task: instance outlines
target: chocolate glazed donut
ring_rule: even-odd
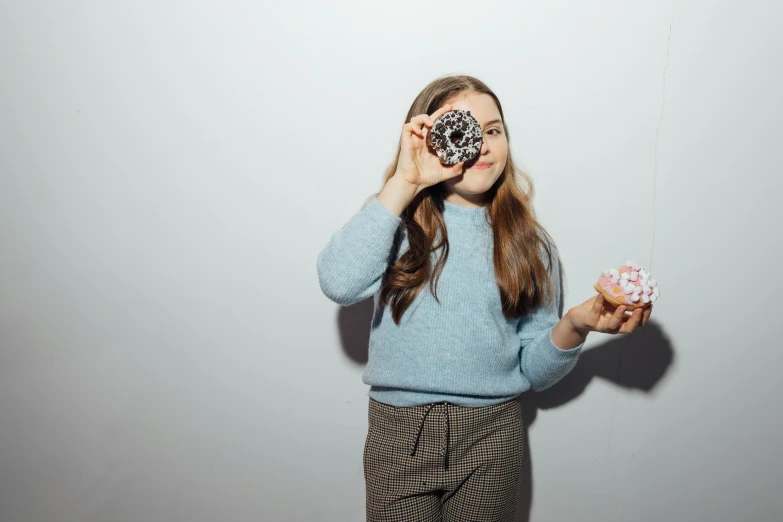
[[[479,124],[469,111],[461,110],[453,110],[443,114],[434,122],[427,136],[427,144],[439,158],[444,165],[454,165],[462,161],[469,161],[479,154],[482,144],[482,131]]]

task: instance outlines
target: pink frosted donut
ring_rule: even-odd
[[[607,301],[616,306],[625,305],[628,312],[637,308],[650,307],[658,298],[660,293],[657,281],[639,265],[629,261],[617,269],[604,269],[593,287],[599,292],[603,294]]]

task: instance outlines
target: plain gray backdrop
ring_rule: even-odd
[[[366,302],[342,309],[320,293],[315,256],[380,185],[412,98],[432,79],[451,72],[476,75],[494,89],[504,106],[513,155],[535,180],[537,214],[558,243],[565,272],[565,308],[588,300],[601,269],[636,260],[651,272],[662,288],[650,325],[628,337],[591,334],[577,368],[552,390],[523,396],[529,443],[517,521],[774,521],[783,518],[780,390],[781,348],[781,143],[783,136],[781,3],[772,1],[620,1],[430,2],[72,1],[0,2],[0,518],[3,522],[298,521],[364,521],[362,447],[366,433],[367,388],[361,381],[371,311]]]

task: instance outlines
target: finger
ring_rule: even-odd
[[[423,134],[419,125],[411,123],[406,123],[403,127],[403,133],[415,134],[415,135],[423,139]]]
[[[651,314],[652,309],[652,305],[644,309],[641,325],[644,326],[647,322]]]
[[[609,321],[609,325],[610,329],[615,330],[620,326],[623,322],[626,306],[624,305],[619,305],[616,309]]]
[[[453,106],[450,104],[446,104],[440,108],[434,113],[430,116],[431,120],[433,122],[438,119],[441,115],[452,110]]]
[[[404,149],[410,149],[411,147],[411,143],[410,132],[406,131],[408,130],[403,126],[401,134],[401,148]]]
[[[598,312],[602,315],[608,314],[612,315],[616,313],[619,306],[626,306],[624,305],[617,305],[608,300],[603,293],[599,293],[601,301],[601,307]]]
[[[607,303],[605,297],[600,292],[596,297],[591,308],[585,315],[585,321],[589,324],[595,326],[597,325],[604,312],[604,307]]]
[[[418,128],[423,128],[421,127],[425,125],[432,126],[432,119],[426,114],[420,114],[422,115],[415,116],[411,118],[410,123],[414,125]]]
[[[591,313],[600,314],[605,302],[605,298],[603,294],[599,293],[595,300],[591,309]]]
[[[442,181],[456,177],[462,174],[464,162],[460,162],[452,166],[444,166],[442,171],[441,178]]]
[[[637,327],[641,321],[642,313],[641,309],[635,309],[630,319],[625,323],[621,329],[621,332],[626,333],[632,333]]]

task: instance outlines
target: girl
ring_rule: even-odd
[[[367,521],[513,521],[522,459],[523,426],[519,395],[528,390],[542,390],[556,383],[573,368],[589,332],[629,333],[648,320],[652,307],[626,315],[624,306],[614,308],[599,294],[561,316],[559,264],[555,244],[534,216],[531,181],[515,168],[509,150],[507,131],[499,98],[482,82],[470,76],[453,76],[436,79],[416,97],[406,117],[396,157],[386,173],[384,185],[342,230],[335,232],[316,260],[320,285],[326,296],[343,306],[374,296],[368,362],[362,380],[369,385],[368,431],[363,455]],[[468,110],[481,124],[483,143],[478,157],[451,167],[443,166],[426,144],[428,131],[439,116],[454,109]],[[517,185],[516,173],[527,189]]]

